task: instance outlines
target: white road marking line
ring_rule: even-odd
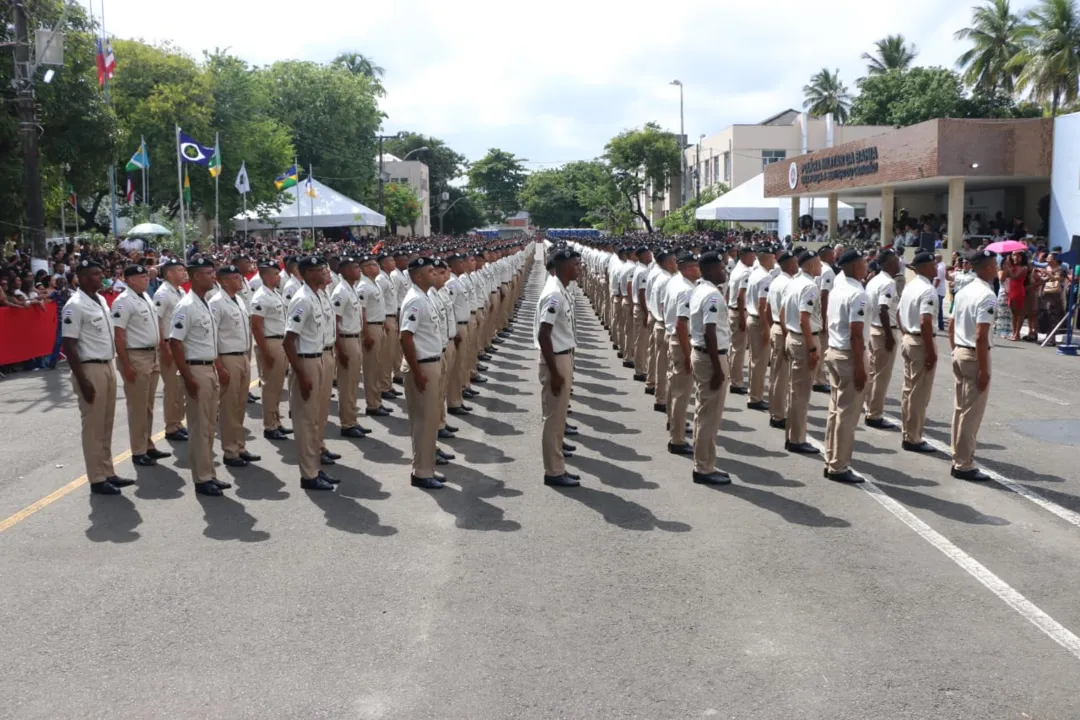
[[[1055,404],[1061,406],[1069,406],[1070,403],[1059,398],[1036,392],[1024,389],[1019,389],[1018,391],[1023,394],[1033,397],[1037,399]]]
[[[1036,491],[987,468],[983,467],[982,471],[994,481],[1009,490],[1019,495],[1074,526],[1080,528],[1080,514],[1062,506],[1044,497]],[[926,442],[947,456],[951,457],[951,448],[944,443],[928,438],[923,438]],[[901,420],[897,418],[886,415],[882,417],[899,426],[903,426]]]
[[[1080,660],[1080,638],[1055,620],[987,568],[917,517],[901,504],[884,493],[869,475],[855,472],[866,481],[858,486],[889,511],[898,519],[981,583],[1024,618],[1033,624],[1075,657]],[[824,448],[820,442],[808,436],[807,441],[824,453]]]

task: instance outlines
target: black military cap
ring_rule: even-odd
[[[916,254],[910,264],[913,267],[923,264],[935,262],[935,257],[933,253],[924,251]]]
[[[985,250],[976,250],[969,253],[967,260],[973,265],[980,264],[992,259],[996,259],[996,253],[983,249]]]
[[[168,270],[169,268],[176,267],[182,267],[185,265],[181,261],[173,257],[170,257],[161,264],[159,269],[162,271]]]
[[[892,257],[896,255],[896,253],[890,249],[884,249],[878,253],[877,258],[877,262],[883,265],[885,261]]]
[[[443,259],[439,258],[432,258],[431,261],[432,266],[438,269],[447,268],[447,263]]]
[[[771,244],[761,244],[756,249],[756,254],[762,255],[775,254],[776,250]]]
[[[661,262],[672,256],[674,252],[671,248],[662,247],[658,248],[654,251],[654,258],[657,263]]]
[[[387,259],[393,259],[393,254],[386,252],[379,252],[376,258],[379,263]]]
[[[392,256],[395,258],[403,257],[407,257],[410,253],[406,248],[400,248],[393,251]]]
[[[209,258],[201,257],[194,257],[188,261],[187,266],[188,270],[194,269],[213,268],[213,263]]]
[[[800,266],[813,259],[817,257],[817,253],[813,251],[805,249],[797,255],[799,264]]]
[[[233,264],[223,264],[218,268],[217,273],[218,276],[221,276],[233,274],[239,274],[240,272],[239,268]]]
[[[307,256],[298,259],[298,269],[302,272],[307,270],[325,266],[327,263],[323,257],[315,255]]]
[[[146,267],[138,264],[133,264],[126,266],[123,272],[123,276],[126,278],[138,275],[146,275],[148,272]]]
[[[339,269],[349,264],[359,264],[364,261],[360,258],[366,258],[366,255],[358,256],[360,257],[347,255],[340,257],[339,262]]]
[[[355,257],[357,262],[362,265],[369,262],[378,262],[378,257],[374,254],[367,253],[363,253]]]
[[[783,263],[795,258],[795,254],[790,250],[786,250],[781,252],[777,258],[778,263]]]
[[[682,250],[676,256],[677,264],[691,263],[698,262],[698,257],[691,252],[686,250]]]
[[[634,248],[634,253],[641,254],[645,253],[650,252],[650,247],[643,245]]]
[[[843,266],[864,258],[865,254],[860,250],[852,248],[845,251],[841,254],[837,262],[837,266]]]
[[[429,257],[418,257],[411,260],[408,264],[408,270],[413,270],[431,266],[434,264],[434,260]]]
[[[709,251],[704,253],[700,256],[698,261],[701,266],[705,266],[720,263],[723,261],[723,255],[715,251]]]
[[[286,266],[292,265],[298,263],[300,258],[296,256],[291,255],[285,257],[285,262]]]
[[[271,270],[276,270],[280,271],[280,266],[275,262],[269,259],[263,259],[258,262],[258,271]]]

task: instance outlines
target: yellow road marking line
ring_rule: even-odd
[[[61,499],[88,482],[88,476],[84,474],[74,480],[0,522],[0,534],[41,510]],[[112,458],[113,465],[119,464],[129,459],[133,452],[129,449]],[[151,437],[153,443],[162,440],[166,434],[163,430]],[[250,383],[249,389],[254,387],[260,382],[256,379]]]

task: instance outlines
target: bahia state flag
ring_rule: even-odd
[[[205,167],[209,167],[212,159],[216,153],[216,149],[212,147],[203,146],[181,130],[179,132],[179,150],[181,157],[185,162],[192,163]]]
[[[274,181],[275,187],[279,190],[295,187],[298,183],[298,172],[295,164],[277,177]]]
[[[140,145],[140,147],[127,163],[126,168],[126,172],[132,172],[149,169],[150,164],[144,140]]]

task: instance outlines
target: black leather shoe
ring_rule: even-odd
[[[612,345],[612,349],[617,351],[618,349],[619,351],[619,347],[617,343],[613,343]],[[619,354],[621,358],[621,353],[619,353]]]
[[[457,416],[461,416],[471,414],[462,406],[456,406],[447,408],[447,413],[451,415]]]
[[[221,488],[216,485],[213,481],[208,481],[195,484],[195,491],[197,494],[209,496],[221,496],[224,494]]]
[[[770,427],[778,429],[786,429],[786,418],[778,419],[770,418],[769,423]]]
[[[476,368],[477,371],[482,372],[489,370],[488,366],[481,363],[477,363]]]
[[[896,429],[896,425],[882,418],[871,419],[867,418],[865,421],[866,426],[876,429],[883,430],[892,430]]]
[[[283,426],[280,426],[276,429],[283,434],[290,435],[294,434],[294,430],[291,428],[287,428]]]
[[[154,459],[161,459],[166,458],[171,456],[172,452],[162,451],[155,448],[149,448],[146,454],[150,457]]]
[[[720,471],[715,471],[711,473],[704,473],[692,472],[693,482],[697,484],[710,485],[723,485],[730,484],[731,480],[729,475]]]
[[[446,430],[452,433],[456,433],[459,432],[459,428],[458,428],[448,424],[444,426]]]
[[[500,345],[504,343],[505,341],[500,337],[496,336],[491,341],[493,345]]]
[[[562,449],[567,452],[575,452],[577,449],[577,447],[564,441],[562,445]]]
[[[229,489],[233,487],[231,483],[224,481],[220,480],[217,478],[213,478],[206,482],[212,483],[222,490]]]
[[[344,428],[340,430],[340,436],[349,438],[360,439],[365,438],[365,434],[359,427],[355,427]]]
[[[383,417],[387,416],[391,414],[388,410],[380,406],[379,408],[371,409],[367,409],[365,412],[366,416],[373,417]]]
[[[635,366],[634,365],[633,361],[628,360],[624,360],[622,364],[624,368],[632,368]]]
[[[847,484],[856,484],[863,483],[864,479],[853,472],[850,469],[845,471],[837,473],[827,473],[827,478],[832,481]]]
[[[135,484],[135,480],[119,477],[114,475],[106,478],[106,481],[115,487],[122,488],[131,486]]]
[[[564,436],[575,436],[579,435],[579,430],[567,427],[564,430]]]
[[[665,403],[654,403],[654,411],[664,413],[667,411],[667,407]]]
[[[324,466],[331,466],[336,465],[336,460],[331,454],[327,453],[320,453],[320,464]]]
[[[991,480],[990,477],[977,468],[966,470],[959,470],[952,466],[950,473],[952,477],[963,480],[975,482],[986,482]]]
[[[384,400],[394,400],[397,396],[393,392],[389,391],[381,392],[381,398]]]
[[[245,450],[240,453],[239,457],[250,463],[254,463],[261,460],[261,456],[256,455],[249,452]]]
[[[655,387],[651,387],[647,386],[644,390],[645,394],[654,396],[656,392]]]
[[[572,480],[576,481],[580,481],[581,476],[579,475],[568,471],[564,473],[564,476]]]
[[[380,408],[382,410],[387,414],[391,414],[395,413],[393,408],[389,408],[384,405],[381,405]]]
[[[107,480],[99,483],[92,483],[90,486],[90,491],[92,494],[111,495],[121,495],[122,493],[120,489],[108,481]]]
[[[827,384],[816,384],[812,386],[812,391],[820,393],[831,393],[831,387]]]
[[[272,430],[264,430],[263,434],[264,438],[269,440],[276,441],[286,440],[289,437],[279,429],[274,429]]]
[[[232,458],[225,458],[223,461],[224,465],[230,467],[234,467],[239,468],[246,467],[250,464],[241,457],[239,456]]]
[[[464,404],[460,407],[467,413],[471,413],[474,409],[473,406],[469,406],[465,404]]]
[[[485,355],[489,356],[488,358],[485,358],[490,360],[490,356],[490,355],[499,353],[498,351],[493,345],[489,344],[490,345],[485,346],[484,351],[485,349]]]
[[[682,445],[676,445],[669,442],[667,447],[669,454],[691,456],[693,455],[693,447],[690,443],[685,443]]]
[[[433,478],[438,481],[446,484],[447,480],[445,475],[437,471],[433,471]]]
[[[471,382],[477,384],[485,384],[489,382],[489,378],[479,375],[477,375],[471,379]]]
[[[301,478],[300,484],[302,489],[306,490],[321,491],[329,491],[334,489],[334,484],[318,476],[313,479],[307,479]]]
[[[437,455],[436,457],[435,464],[437,466],[445,466],[449,464],[449,460],[446,459]]]
[[[188,434],[183,432],[177,431],[178,432],[168,433],[164,436],[167,441],[174,442],[187,442],[189,439]]]
[[[438,439],[453,439],[457,436],[453,433],[444,428],[439,430],[437,435]]]
[[[403,391],[400,391],[395,388],[392,387],[390,391],[394,396],[395,398],[400,397],[404,395]]]
[[[411,476],[411,486],[427,490],[440,489],[444,487],[443,483],[439,480],[435,478],[420,478],[416,476]]]
[[[748,402],[747,407],[749,410],[766,411],[768,410],[768,403],[762,400],[760,401]]]
[[[491,356],[485,353],[478,356],[478,359],[482,361],[487,362],[491,360]],[[478,365],[477,370],[488,368],[482,368]]]
[[[785,442],[785,450],[793,453],[807,455],[818,455],[819,451],[813,446],[806,442],[798,443]]]
[[[740,395],[748,395],[748,389],[744,386],[737,386],[731,385],[729,391],[731,394]]]
[[[579,430],[578,426],[568,423],[566,423],[564,427],[568,430],[576,431],[575,432]]]
[[[902,441],[902,449],[906,451],[918,453],[929,454],[936,453],[936,449],[927,442],[922,440],[918,443],[913,443],[906,441]]]
[[[257,402],[258,398],[253,395],[253,394],[249,392],[247,396],[247,403],[251,404]]]
[[[647,374],[635,374],[632,379],[637,382],[647,382]]]
[[[479,392],[467,388],[462,391],[462,397],[466,399],[472,399],[478,396]]]
[[[392,381],[393,384],[402,385],[403,385],[403,378],[401,377],[394,377]]]
[[[456,455],[452,453],[444,451],[438,448],[436,450],[436,456],[445,460],[450,461],[456,459]]]
[[[580,486],[580,481],[572,478],[565,474],[558,476],[544,476],[544,484],[548,486],[561,487],[575,487]]]
[[[330,483],[334,485],[340,484],[341,481],[338,479],[330,476],[323,471],[319,471],[317,477]]]
[[[132,455],[132,463],[137,466],[144,467],[152,467],[158,465],[157,461],[146,454]]]
[[[562,456],[565,460],[566,459],[573,457],[573,455],[570,451],[563,450],[562,452]]]

